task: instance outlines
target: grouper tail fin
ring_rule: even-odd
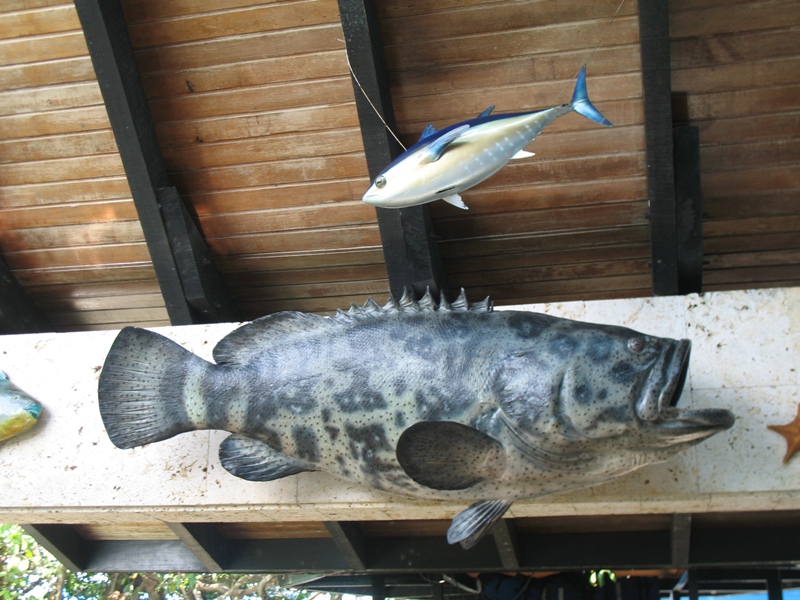
[[[204,374],[212,365],[159,334],[140,328],[126,327],[119,333],[108,354],[99,379],[98,394],[100,413],[110,439],[117,447],[126,449],[166,439],[183,432],[204,428],[204,424],[196,422],[205,411],[197,408],[204,400],[196,392],[193,397],[187,397],[187,390],[198,390]]]
[[[586,84],[586,79],[585,75],[586,67],[584,66],[579,73],[572,99],[569,106],[575,111],[589,119],[605,126],[613,126],[594,106],[589,99]]]

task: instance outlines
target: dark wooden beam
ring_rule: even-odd
[[[669,44],[669,17],[667,0],[653,0],[639,3],[639,22],[647,165],[647,185],[649,208],[653,294],[658,295],[678,294],[678,278],[677,224],[673,159],[670,53]]]
[[[767,594],[768,600],[783,600],[783,587],[780,572],[774,571],[767,576],[766,580]]]
[[[196,239],[202,239],[191,221],[184,218],[181,200],[176,193],[169,192],[159,195],[159,190],[169,190],[171,186],[135,60],[122,9],[119,0],[76,0],[75,4],[138,214],[171,322],[175,325],[234,319],[235,309],[219,277],[205,281],[201,287],[214,290],[214,295],[199,300],[188,297],[185,288],[190,286],[196,272],[203,276],[213,269],[207,250],[198,254]],[[185,266],[187,257],[195,266],[187,272]]]
[[[498,551],[497,543],[489,535],[469,550],[447,544],[444,536],[366,538],[360,565],[355,569],[332,538],[286,539],[221,539],[210,524],[182,524],[177,530],[180,540],[154,541],[133,540],[96,541],[84,540],[71,525],[25,525],[26,530],[71,568],[91,572],[135,571],[183,572],[206,572],[217,567],[224,572],[364,573],[387,576],[391,574],[505,572],[510,570]],[[513,571],[561,571],[605,568],[618,569],[671,569],[673,565],[671,531],[620,531],[614,532],[539,533],[535,535],[518,535],[518,568]],[[768,573],[777,568],[784,568],[783,580],[789,580],[789,568],[800,562],[800,528],[789,526],[743,529],[692,529],[692,551],[689,561],[690,574],[703,576],[675,589],[676,594],[685,595],[693,588],[709,589],[707,566],[730,568],[727,575],[717,569],[717,578],[735,580],[731,589],[749,589],[741,586],[743,578],[757,576],[762,590]],[[752,570],[760,566],[760,571],[747,574],[741,568]]]
[[[678,267],[678,294],[698,293],[702,292],[703,250],[702,221],[703,209],[701,182],[699,128],[695,126],[681,126],[673,128],[673,156],[675,182]]]
[[[335,521],[325,521],[325,526],[339,550],[353,571],[363,571],[367,570],[366,547],[366,541],[362,531],[357,522]]]
[[[377,14],[373,0],[338,0],[348,58],[354,74],[353,85],[370,179],[374,179],[390,162],[402,152],[402,148],[389,132],[375,110],[379,111],[388,126],[396,130],[389,83]],[[399,297],[405,288],[414,291],[419,298],[429,287],[437,298],[439,292],[447,292],[445,273],[438,247],[438,243],[427,205],[402,209],[376,208],[391,292]]]
[[[689,566],[691,534],[691,528],[692,518],[691,514],[677,513],[672,515],[671,526],[671,548],[672,566],[677,569],[685,569]]]
[[[513,519],[501,519],[492,527],[491,531],[495,541],[500,560],[504,568],[510,571],[515,571],[519,569],[520,561],[519,562],[518,539],[515,525]]]
[[[170,529],[186,547],[203,565],[206,572],[224,572],[224,557],[227,551],[227,542],[217,531],[213,524],[201,523],[167,523]]]
[[[84,540],[72,525],[56,524],[28,524],[22,525],[22,529],[48,551],[62,564],[72,571],[83,571],[90,565],[91,557],[93,552],[92,543]]]
[[[0,258],[0,335],[31,333],[39,333],[53,331],[53,327],[32,301],[4,261]]]

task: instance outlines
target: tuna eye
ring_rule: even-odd
[[[375,186],[378,188],[384,188],[387,182],[385,177],[383,176],[378,176],[375,181]]]
[[[634,353],[639,353],[643,351],[645,347],[645,341],[641,338],[635,337],[628,340],[627,345],[630,351]]]

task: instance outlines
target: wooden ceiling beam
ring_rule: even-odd
[[[276,539],[222,539],[211,524],[182,524],[178,540],[86,540],[71,525],[61,524],[23,525],[26,531],[71,569],[93,572],[138,571],[176,572],[206,572],[218,569],[224,572],[368,573],[374,575],[423,573],[506,572],[509,564],[499,553],[496,542],[488,536],[467,552],[458,545],[449,545],[443,536],[365,537],[359,564],[355,565],[339,551],[341,546],[332,538]],[[788,571],[800,562],[800,527],[783,525],[771,527],[695,529],[688,515],[681,515],[671,531],[634,531],[539,533],[518,535],[517,571],[548,571],[598,569],[675,569],[676,547],[681,555],[679,561],[706,579],[714,573],[702,571],[712,567],[718,578],[742,580],[745,576],[741,569],[763,569],[747,576],[762,579],[769,569],[781,568]],[[735,569],[736,577],[728,576],[721,568]]]
[[[339,7],[349,63],[353,72],[353,84],[369,175],[372,180],[395,158],[403,151],[388,129],[396,130],[387,69],[384,56],[377,14],[373,0],[339,0]],[[439,293],[448,291],[444,269],[438,247],[438,242],[427,207],[424,205],[401,209],[376,208],[391,293],[399,297],[406,288],[413,291],[419,299],[429,287],[437,299]]]
[[[4,261],[0,258],[0,335],[49,332],[53,330],[51,324],[35,305]]]
[[[238,314],[199,231],[187,211],[176,190],[171,186],[136,63],[123,12],[119,0],[76,0],[75,4],[126,174],[171,323],[175,325],[238,320]]]
[[[673,147],[669,34],[669,16],[667,0],[655,0],[638,4],[645,127],[647,188],[649,209],[653,294],[658,295],[673,295],[678,293],[677,218],[673,162]]]
[[[204,523],[178,523],[172,522],[167,524],[170,529],[203,565],[206,571],[212,573],[224,572],[224,557],[227,553],[227,542],[218,532],[214,524]]]
[[[326,521],[324,524],[340,551],[347,561],[352,571],[365,571],[367,567],[366,540],[360,527],[358,522],[338,521]]]

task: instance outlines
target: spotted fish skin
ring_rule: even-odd
[[[463,294],[455,304],[435,303],[428,294],[418,304],[405,297],[381,307],[373,301],[329,317],[293,312],[276,313],[241,327],[220,341],[213,353],[216,364],[206,362],[164,337],[139,328],[123,328],[110,350],[99,381],[99,409],[112,443],[126,449],[196,429],[220,429],[233,433],[220,447],[221,464],[234,475],[256,481],[267,481],[305,471],[320,470],[372,488],[416,498],[479,501],[455,520],[451,540],[470,546],[503,514],[512,501],[595,484],[667,457],[731,425],[734,417],[726,410],[689,411],[675,408],[688,366],[689,342],[648,336],[620,327],[588,324],[530,312],[492,311],[488,301],[470,307]]]
[[[38,421],[42,412],[42,406],[38,401],[13,384],[5,372],[0,371],[0,442],[30,430]]]

